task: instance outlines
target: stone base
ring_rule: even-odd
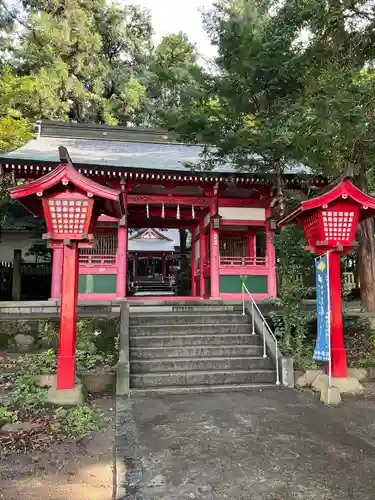
[[[340,390],[336,387],[328,387],[328,385],[323,387],[321,393],[320,397],[320,401],[324,403],[326,405],[333,406],[337,406],[341,403],[341,399]]]
[[[39,374],[41,375],[36,375],[34,376],[34,380],[35,384],[39,387],[44,388],[55,386],[56,386],[56,379],[57,375],[55,374]]]
[[[295,384],[296,386],[301,387],[310,387],[314,381],[319,375],[323,374],[323,370],[314,369],[310,369],[303,372],[305,373],[300,374],[296,377]]]
[[[363,388],[359,381],[353,377],[348,377],[344,378],[332,378],[332,386],[338,389],[341,394],[355,394],[361,392]],[[323,388],[328,386],[328,375],[320,374],[314,380],[312,384],[313,389],[318,392],[322,392]]]
[[[368,370],[364,368],[348,368],[348,376],[356,378],[360,382],[367,379],[368,377]]]
[[[114,373],[106,372],[102,372],[84,373],[80,375],[81,380],[86,390],[90,393],[96,394],[97,393],[104,393],[113,390],[115,377]]]
[[[85,402],[86,396],[85,392],[83,388],[82,384],[76,384],[74,388],[72,389],[57,390],[55,385],[50,388],[47,393],[47,402],[54,405],[61,406],[76,406],[81,405]]]

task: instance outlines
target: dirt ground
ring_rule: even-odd
[[[33,500],[111,500],[113,488],[113,451],[115,407],[112,396],[95,399],[94,404],[111,419],[102,429],[91,436],[80,441],[69,441],[59,444],[52,443],[49,449],[38,454],[16,455],[10,455],[4,460],[0,461],[0,500],[18,500],[22,499]]]

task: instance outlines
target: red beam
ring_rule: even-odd
[[[180,212],[180,218],[195,220],[199,221],[201,217],[204,218],[205,213],[199,209],[194,210],[194,219],[191,208],[180,207],[179,214]],[[128,211],[128,218],[135,217],[139,219],[143,218],[147,219],[147,208],[138,206],[136,207],[131,207]],[[164,207],[164,214],[165,218],[177,219],[177,211],[176,207]],[[162,210],[161,206],[159,207],[149,207],[148,214],[150,218],[156,217],[161,218],[162,214]]]
[[[199,221],[196,221],[194,224],[192,221],[182,220],[173,220],[175,221],[165,219],[157,218],[151,219],[128,219],[128,228],[142,228],[146,227],[163,228],[186,229],[194,229]]]
[[[265,227],[266,223],[266,221],[265,220],[261,221],[257,220],[225,220],[221,219],[220,221],[220,225],[223,226],[250,226]]]
[[[195,196],[188,196],[174,195],[174,194],[170,196],[166,195],[138,194],[128,194],[128,205],[137,205],[154,204],[156,203],[161,205],[163,203],[167,205],[193,205],[198,208],[199,207],[208,207],[210,202],[210,198],[205,198],[199,195]]]

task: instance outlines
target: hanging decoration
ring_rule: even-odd
[[[177,208],[176,218],[179,220],[180,218],[180,207],[178,203]]]
[[[192,205],[192,218],[195,219],[195,212],[194,205]]]
[[[164,220],[165,216],[165,210],[164,203],[162,203],[162,211],[161,216]]]
[[[146,210],[147,218],[149,218],[149,206],[147,202],[146,206]]]

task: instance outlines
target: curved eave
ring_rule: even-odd
[[[31,212],[35,214],[41,214],[42,211],[40,202],[36,203],[36,197],[37,193],[42,193],[49,190],[63,181],[69,182],[85,192],[90,193],[96,198],[103,211],[109,215],[120,218],[123,212],[122,199],[121,201],[120,191],[115,190],[97,183],[81,174],[71,165],[63,163],[41,177],[29,183],[13,188],[9,189],[9,194],[13,199],[17,199]]]
[[[283,227],[291,223],[295,222],[295,219],[304,211],[301,203],[299,206],[285,217],[278,222],[278,226]]]
[[[255,172],[204,172],[174,170],[153,170],[149,168],[120,167],[116,166],[86,164],[82,164],[75,162],[74,164],[77,171],[86,177],[103,178],[118,180],[161,181],[166,180],[187,183],[227,183],[229,179],[238,185],[267,185],[272,186],[274,182],[274,176],[271,174],[259,174]],[[31,177],[51,172],[57,168],[59,164],[48,161],[8,160],[6,162],[0,158],[0,163],[6,171],[13,172],[20,178],[27,176]],[[318,188],[326,185],[328,181],[321,176],[313,176],[306,174],[299,174],[287,173],[283,176],[289,189],[297,189],[303,186],[314,186]]]
[[[106,186],[103,186],[95,182],[76,171],[74,167],[68,164],[60,164],[59,166],[41,177],[27,184],[13,188],[9,190],[11,197],[16,199],[35,194],[39,192],[43,192],[51,188],[66,179],[79,188],[92,194],[99,197],[114,201],[119,200],[119,192]]]
[[[355,186],[349,180],[344,180],[327,192],[310,200],[303,201],[294,210],[278,223],[279,226],[284,226],[295,221],[302,213],[318,209],[333,202],[342,197],[349,198],[362,207],[366,207],[366,210],[360,213],[359,220],[369,217],[369,213],[375,213],[375,198],[372,197],[364,193]]]

